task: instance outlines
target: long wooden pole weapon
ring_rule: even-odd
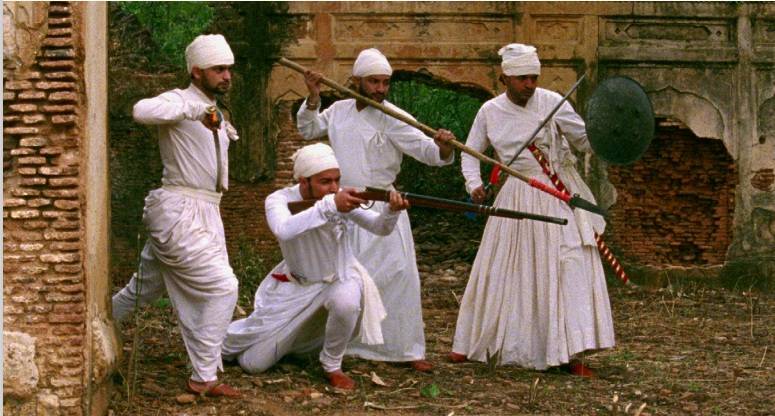
[[[484,162],[498,166],[503,171],[527,183],[531,186],[564,201],[571,206],[589,211],[603,216],[607,215],[606,211],[592,202],[585,200],[577,195],[572,196],[558,191],[553,187],[519,172],[473,149],[455,140],[447,142],[454,147]],[[369,105],[398,120],[410,125],[431,136],[436,136],[437,130],[404,115],[380,103],[347,88],[326,77],[321,77],[321,83],[355,99]],[[306,73],[308,69],[282,56],[278,62],[282,65],[301,73]]]
[[[567,224],[568,220],[564,218],[540,215],[490,206],[469,203],[431,196],[415,194],[407,192],[399,192],[412,206],[432,208],[460,212],[472,212],[488,216],[495,216],[516,219],[527,219],[563,225]],[[390,191],[375,188],[367,187],[365,191],[358,192],[354,195],[364,200],[388,202],[390,198]],[[313,199],[289,202],[288,207],[292,214],[297,213],[314,205],[318,201]]]

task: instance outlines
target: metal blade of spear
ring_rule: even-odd
[[[498,166],[501,170],[527,183],[531,186],[555,197],[567,203],[572,207],[583,209],[606,217],[606,210],[589,201],[582,199],[577,195],[571,196],[561,192],[535,178],[523,174],[473,149],[455,140],[450,140],[448,143],[459,150],[468,154],[483,162]],[[384,113],[396,119],[414,127],[428,135],[433,136],[437,133],[437,130],[415,120],[389,108],[378,102],[349,89],[326,77],[321,77],[321,83],[357,100],[371,106]],[[286,58],[281,57],[278,62],[282,65],[303,74],[309,70],[305,67]]]

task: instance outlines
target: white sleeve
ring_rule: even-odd
[[[186,101],[179,95],[173,92],[166,92],[156,97],[143,99],[136,103],[133,108],[133,117],[136,122],[147,125],[158,125],[175,123],[185,119],[192,120],[196,120],[201,119],[204,115],[208,106],[205,102]]]
[[[282,190],[273,193],[266,198],[265,203],[265,207],[267,222],[270,229],[279,241],[287,241],[297,237],[305,232],[321,226],[327,223],[331,217],[338,214],[332,193],[317,201],[312,207],[293,215],[288,208],[288,200]]]
[[[584,152],[591,152],[591,147],[588,140],[584,121],[574,110],[566,100],[555,115],[554,119],[565,137],[576,150]]]
[[[389,139],[400,151],[425,164],[432,166],[445,166],[453,163],[454,159],[454,150],[447,159],[441,159],[439,148],[432,139],[418,129],[403,122],[392,118],[391,116],[385,115],[391,123],[390,129],[387,135]],[[409,113],[402,112],[407,116],[414,119]],[[393,107],[393,109],[398,109],[398,107]]]
[[[307,108],[307,101],[306,98],[301,105],[297,113],[297,127],[304,139],[310,140],[324,136],[328,134],[328,126],[331,106],[321,113],[319,110],[322,103],[318,103],[317,109],[311,110]]]
[[[480,109],[476,116],[466,141],[467,146],[481,153],[483,153],[490,145],[487,135],[486,122],[486,117],[482,108]],[[474,157],[465,153],[461,153],[461,168],[465,181],[466,191],[470,194],[475,189],[483,185],[481,177],[480,161]]]
[[[389,205],[385,203],[380,214],[373,211],[358,208],[345,215],[350,219],[353,220],[356,224],[370,232],[382,236],[389,235],[393,230],[399,218],[401,211],[394,212],[390,210]]]

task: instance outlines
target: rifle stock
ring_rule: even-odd
[[[488,206],[423,195],[414,194],[407,192],[399,192],[404,198],[408,200],[411,206],[431,208],[457,212],[471,212],[487,216],[494,216],[517,219],[527,219],[563,225],[567,225],[567,219],[523,212]],[[365,191],[355,193],[359,198],[372,201],[381,201],[385,202],[389,201],[390,191],[367,187]],[[289,202],[288,207],[292,214],[295,214],[313,206],[317,200],[309,199],[299,201]]]

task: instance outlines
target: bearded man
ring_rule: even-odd
[[[443,166],[453,163],[454,152],[448,141],[455,138],[448,130],[440,130],[432,140],[417,129],[353,99],[339,100],[320,113],[320,73],[306,72],[305,81],[310,94],[297,113],[297,127],[305,139],[313,139],[327,135],[335,152],[341,168],[343,186],[393,189],[404,153],[430,166]],[[431,371],[432,365],[425,359],[425,344],[420,297],[420,282],[416,262],[414,245],[408,215],[402,212],[395,230],[389,236],[376,236],[358,228],[353,229],[351,237],[356,255],[374,279],[380,291],[388,315],[383,325],[386,343],[379,345],[367,345],[357,341],[350,344],[347,353],[371,360],[399,362],[410,362],[413,368],[419,371]],[[384,99],[389,91],[392,68],[383,54],[376,49],[366,49],[360,53],[353,66],[353,79],[361,94],[407,116],[412,117]],[[376,202],[373,209],[382,210],[384,203]]]
[[[567,204],[510,176],[496,198],[496,207],[567,218],[569,224],[562,226],[534,221],[515,221],[494,217],[488,220],[460,307],[451,359],[456,362],[467,360],[486,361],[495,356],[499,364],[513,364],[540,370],[553,366],[561,366],[576,375],[591,377],[595,374],[579,360],[584,352],[614,347],[614,332],[604,272],[594,237],[595,232],[602,234],[605,224],[603,217],[580,210],[572,211]],[[503,72],[499,79],[506,86],[506,92],[486,102],[479,110],[465,144],[482,153],[491,145],[501,161],[509,161],[528,139],[530,134],[563,98],[557,93],[536,87],[541,65],[534,47],[511,43],[500,50]],[[536,151],[544,153],[554,171],[572,192],[594,202],[593,196],[575,169],[575,160],[568,144],[581,151],[591,151],[583,121],[566,101],[535,139]],[[463,154],[461,162],[467,190],[477,204],[485,199],[478,159]],[[549,182],[532,151],[521,153],[510,166],[530,177],[542,177]]]
[[[217,371],[222,369],[221,348],[237,299],[238,282],[229,263],[219,206],[221,191],[228,188],[228,151],[229,141],[238,139],[236,131],[227,121],[223,122],[215,98],[231,89],[231,68],[234,63],[233,54],[223,35],[200,35],[186,48],[185,55],[191,82],[187,89],[173,89],[156,97],[141,100],[133,107],[133,118],[139,123],[156,127],[163,168],[162,187],[151,191],[144,201],[143,221],[149,237],[142,252],[139,271],[112,300],[113,317],[121,321],[134,310],[136,304],[146,304],[160,297],[166,289],[178,319],[182,337],[191,363],[193,373],[186,386],[190,392],[215,396],[239,397],[239,391],[217,380]]]
[[[319,358],[327,378],[333,387],[351,390],[356,384],[341,369],[347,343],[354,338],[357,321],[361,321],[360,338],[369,346],[383,343],[381,323],[385,315],[379,292],[365,268],[358,262],[352,250],[351,231],[355,227],[380,235],[387,235],[394,229],[400,211],[408,207],[408,202],[395,192],[391,193],[390,201],[378,213],[371,210],[358,209],[359,204],[366,202],[355,195],[352,188],[339,189],[340,169],[331,147],[320,143],[301,148],[294,155],[294,177],[299,184],[276,191],[267,197],[265,204],[268,226],[277,238],[284,258],[261,283],[255,295],[254,310],[249,317],[232,323],[223,346],[224,358],[237,360],[243,369],[251,373],[261,372],[271,367],[286,354],[307,352],[322,347]],[[293,215],[287,203],[303,200],[318,200],[312,207]]]

